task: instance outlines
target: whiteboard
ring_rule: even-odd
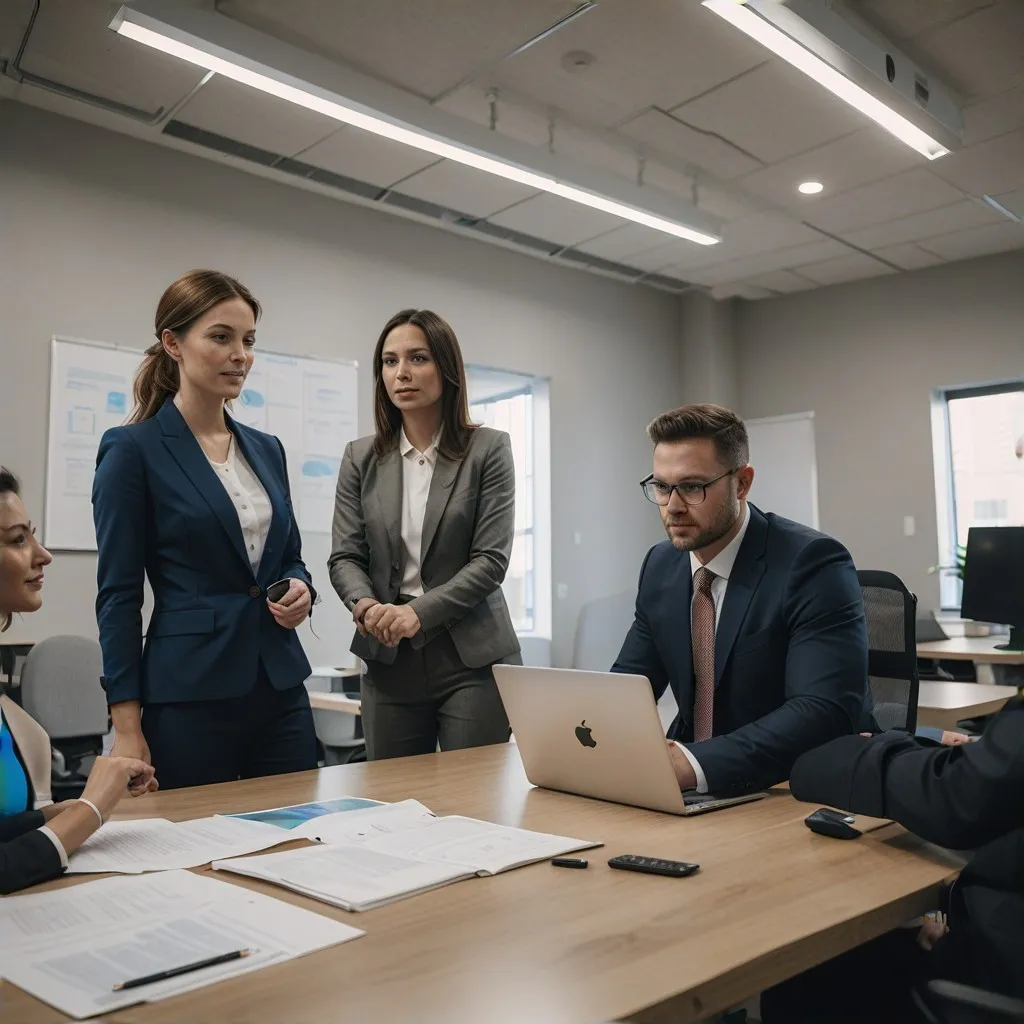
[[[813,411],[797,414],[746,420],[750,444],[750,463],[756,472],[749,500],[766,512],[772,512],[815,529],[819,527],[817,470]]]
[[[357,364],[260,351],[231,413],[237,421],[279,437],[285,449],[293,504],[299,526],[304,533],[329,533],[333,514],[335,483],[345,445],[357,436]],[[123,424],[132,412],[132,380],[145,354],[138,350],[54,336],[51,347],[48,444],[44,517],[44,544],[52,549],[96,551],[91,502],[91,491],[99,440],[107,429]]]

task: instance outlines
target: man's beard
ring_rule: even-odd
[[[669,531],[670,522],[666,522],[665,526],[672,544],[677,550],[685,552],[704,549],[724,537],[735,524],[739,517],[740,508],[738,498],[731,494],[722,506],[712,523],[700,530],[694,537],[690,538],[675,536]]]

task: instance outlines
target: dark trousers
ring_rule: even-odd
[[[464,665],[448,632],[443,631],[421,649],[415,650],[407,639],[400,641],[394,664],[370,661],[361,681],[362,718],[368,761],[436,752],[438,744],[443,751],[507,742],[510,735],[509,723],[490,667],[469,668]]]
[[[859,1021],[874,1024],[914,1024],[924,1019],[911,998],[912,989],[923,985],[929,978],[929,955],[916,944],[917,929],[901,927],[765,991],[761,997],[761,1019],[764,1024],[852,1024]]]
[[[317,767],[316,737],[306,687],[301,685],[282,691],[274,690],[261,663],[254,688],[243,697],[220,700],[145,705],[141,723],[160,787],[164,790],[309,770]]]

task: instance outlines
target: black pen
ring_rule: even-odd
[[[223,954],[168,970],[116,984],[112,991],[120,991],[134,988],[170,979],[187,973],[249,956],[253,950],[244,949]]]

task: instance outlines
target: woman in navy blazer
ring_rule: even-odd
[[[252,361],[260,304],[240,282],[215,271],[193,271],[169,286],[155,314],[158,343],[150,348],[135,381],[135,409],[130,425],[106,431],[99,448],[92,498],[99,554],[97,611],[106,691],[115,730],[113,753],[152,763],[165,789],[316,768],[316,739],[305,683],[311,669],[294,629],[308,616],[315,594],[300,552],[300,537],[292,508],[283,446],[277,438],[238,423],[225,413],[225,403],[239,396]],[[155,604],[144,644],[141,619],[144,576],[149,578]]]

